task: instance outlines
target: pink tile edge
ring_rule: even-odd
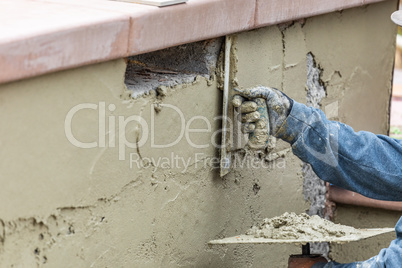
[[[190,0],[185,4],[163,8],[153,8],[139,9],[136,13],[136,7],[131,10],[126,9],[127,5],[117,2],[116,7],[107,12],[118,14],[115,19],[106,18],[91,25],[75,26],[59,32],[53,32],[9,42],[0,43],[0,61],[3,70],[0,74],[0,84],[40,75],[56,71],[68,69],[90,64],[157,50],[173,46],[207,39],[261,27],[349,8],[384,1],[386,0],[351,0],[331,1],[307,0],[303,2],[320,3],[317,9],[299,11],[290,9],[290,12],[278,12],[283,10],[283,5],[292,0]],[[59,0],[58,4],[79,6],[78,2],[71,2]],[[90,8],[105,11],[105,7],[101,5]]]
[[[336,1],[330,0],[306,0],[298,2],[294,2],[293,0],[257,0],[255,23],[255,27],[258,28],[266,26],[273,25],[299,19],[315,16],[332,12],[351,8],[384,1],[387,0],[340,0]],[[312,6],[316,7],[313,9],[309,8]],[[271,14],[271,16],[267,16],[267,14]]]
[[[0,61],[3,69],[0,73],[0,83],[4,83],[45,74],[51,72],[73,68],[93,63],[101,62],[127,56],[128,37],[129,25],[124,21],[112,21],[98,25],[83,27],[79,27],[58,33],[51,33],[26,39],[18,40],[0,45]]]

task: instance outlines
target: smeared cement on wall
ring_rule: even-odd
[[[221,136],[212,134],[222,126],[219,118],[222,102],[217,80],[199,76],[192,82],[164,88],[162,100],[152,88],[148,95],[134,99],[124,83],[126,62],[122,59],[43,76],[0,86],[0,122],[7,122],[0,130],[0,169],[3,173],[0,177],[0,266],[47,267],[99,267],[108,266],[131,267],[286,267],[288,255],[300,253],[300,247],[237,245],[209,248],[207,241],[239,234],[264,218],[292,211],[300,214],[311,207],[304,199],[302,163],[289,150],[289,145],[278,140],[271,153],[278,156],[258,167],[252,166],[254,162],[242,162],[244,166],[237,166],[222,180],[214,162],[219,159],[218,150],[211,144]],[[235,45],[238,64],[237,80],[240,86],[270,85],[280,89],[299,102],[306,102],[307,53],[311,52],[322,70],[321,77],[328,95],[321,102],[322,109],[358,130],[364,129],[379,133],[387,133],[389,97],[391,84],[395,29],[388,17],[396,6],[396,1],[387,1],[365,7],[315,17],[279,28],[274,26],[239,34]],[[395,224],[395,214],[367,209],[339,207],[335,220],[356,227],[365,224],[375,227],[388,227]],[[389,243],[390,237],[382,236],[362,247],[355,246],[353,252],[346,246],[332,247],[332,256],[341,261],[378,254],[380,245]],[[72,134],[81,142],[98,142],[97,146],[91,149],[77,148],[66,138],[65,127],[66,114],[79,104],[92,104],[91,108],[80,109],[72,119]],[[192,132],[168,148],[156,148],[151,144],[152,132],[154,145],[173,143],[180,134],[183,121],[192,129],[204,129],[206,132]],[[143,118],[149,125],[148,140],[139,148],[135,148],[145,134],[144,127],[135,121],[123,121],[133,115]],[[106,114],[105,124],[99,124],[99,112]],[[119,147],[118,139],[124,138],[129,146]],[[155,104],[164,105],[159,112],[155,112]],[[188,122],[198,115],[208,120],[199,119]],[[178,107],[183,117],[171,107]],[[127,124],[119,130],[120,122]],[[208,145],[199,149],[195,145]]]

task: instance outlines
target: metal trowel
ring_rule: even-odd
[[[265,149],[267,145],[269,137],[269,123],[268,110],[266,104],[266,100],[262,98],[258,98],[250,100],[246,100],[242,97],[235,94],[233,88],[235,73],[230,67],[232,63],[232,46],[233,38],[230,36],[226,36],[225,41],[224,83],[223,94],[222,128],[220,174],[221,178],[222,177],[229,173],[232,163],[232,152],[247,147],[248,149],[256,151]],[[232,101],[235,96],[235,101],[243,102],[244,101],[255,102],[257,110],[253,113],[246,116],[253,116],[257,117],[249,119],[255,123],[252,124],[253,128],[248,135],[242,134],[241,127],[241,120],[237,120],[242,114],[235,110]]]
[[[241,235],[215,240],[208,242],[209,246],[217,245],[240,244],[291,244],[302,245],[302,255],[290,255],[288,262],[288,268],[303,267],[309,267],[318,260],[326,262],[325,258],[319,255],[314,255],[310,254],[309,242],[322,242],[337,243],[341,244],[350,242],[363,240],[378,235],[393,232],[395,228],[374,228],[372,229],[356,229],[358,233],[337,237],[328,237],[323,239],[319,239],[315,237],[300,239],[273,239],[260,237],[256,238],[252,235]]]

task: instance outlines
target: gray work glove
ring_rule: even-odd
[[[270,132],[269,134],[275,136],[287,117],[290,113],[291,109],[293,105],[293,100],[280,91],[274,88],[269,87],[257,86],[257,87],[245,89],[244,90],[234,89],[239,94],[235,95],[232,101],[233,106],[239,109],[239,112],[243,113],[242,120],[243,125],[242,130],[246,133],[251,132],[256,128],[252,123],[258,120],[258,112],[256,112],[256,106],[250,105],[250,101],[256,98],[262,98],[266,100],[268,111],[269,120]],[[254,113],[254,116],[250,117],[245,116],[245,115]],[[257,118],[254,120],[249,118]]]

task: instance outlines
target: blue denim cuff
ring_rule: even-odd
[[[308,125],[306,122],[310,114],[312,113],[308,107],[303,104],[293,101],[293,105],[291,111],[289,115],[283,123],[282,125],[276,133],[274,133],[274,136],[283,140],[291,144],[293,144],[299,137],[303,131]]]

